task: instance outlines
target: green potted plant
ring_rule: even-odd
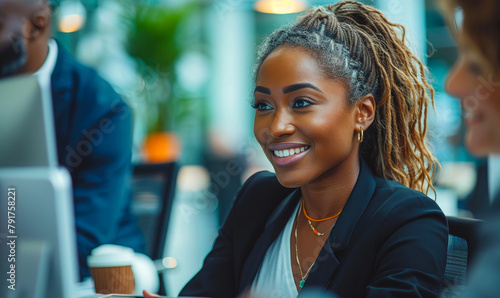
[[[151,162],[159,162],[177,159],[180,152],[180,143],[175,133],[175,127],[188,113],[190,98],[178,96],[175,91],[177,86],[177,80],[175,70],[175,64],[183,52],[191,46],[185,42],[182,37],[185,29],[184,23],[191,17],[196,10],[196,5],[189,4],[172,8],[157,4],[153,5],[139,1],[124,0],[124,19],[127,29],[125,48],[129,55],[134,58],[138,66],[138,72],[142,82],[136,94],[141,97],[140,103],[146,114],[145,120],[146,134],[143,147],[143,155],[145,160]]]

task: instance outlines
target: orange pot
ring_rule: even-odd
[[[142,146],[142,151],[143,161],[149,163],[156,163],[169,162],[173,161],[178,160],[181,150],[181,143],[177,135],[173,133],[167,132],[155,132],[146,136]]]

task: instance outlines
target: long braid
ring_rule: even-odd
[[[427,193],[432,186],[432,179],[438,163],[426,145],[425,140],[427,129],[427,113],[430,105],[434,107],[434,91],[426,79],[426,68],[404,43],[405,30],[403,26],[388,21],[381,12],[373,8],[354,1],[346,0],[327,7],[319,7],[312,9],[298,20],[295,25],[279,29],[269,36],[259,49],[255,73],[256,75],[263,61],[273,50],[282,45],[299,46],[312,51],[326,76],[343,79],[349,87],[349,100],[353,104],[363,96],[370,93],[374,96],[377,106],[374,123],[366,130],[365,140],[361,145],[361,154],[375,174],[386,179],[396,180],[410,187]]]

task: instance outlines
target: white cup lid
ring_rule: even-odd
[[[91,255],[87,257],[87,263],[89,267],[110,267],[127,266],[132,265],[134,258],[134,250],[130,248],[122,246],[109,244],[105,244],[98,247],[92,250]]]

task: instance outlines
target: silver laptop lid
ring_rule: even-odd
[[[42,90],[36,77],[34,76],[19,76],[0,80],[0,167],[31,167],[46,166],[53,167],[57,166],[57,158],[52,104],[50,90]]]

